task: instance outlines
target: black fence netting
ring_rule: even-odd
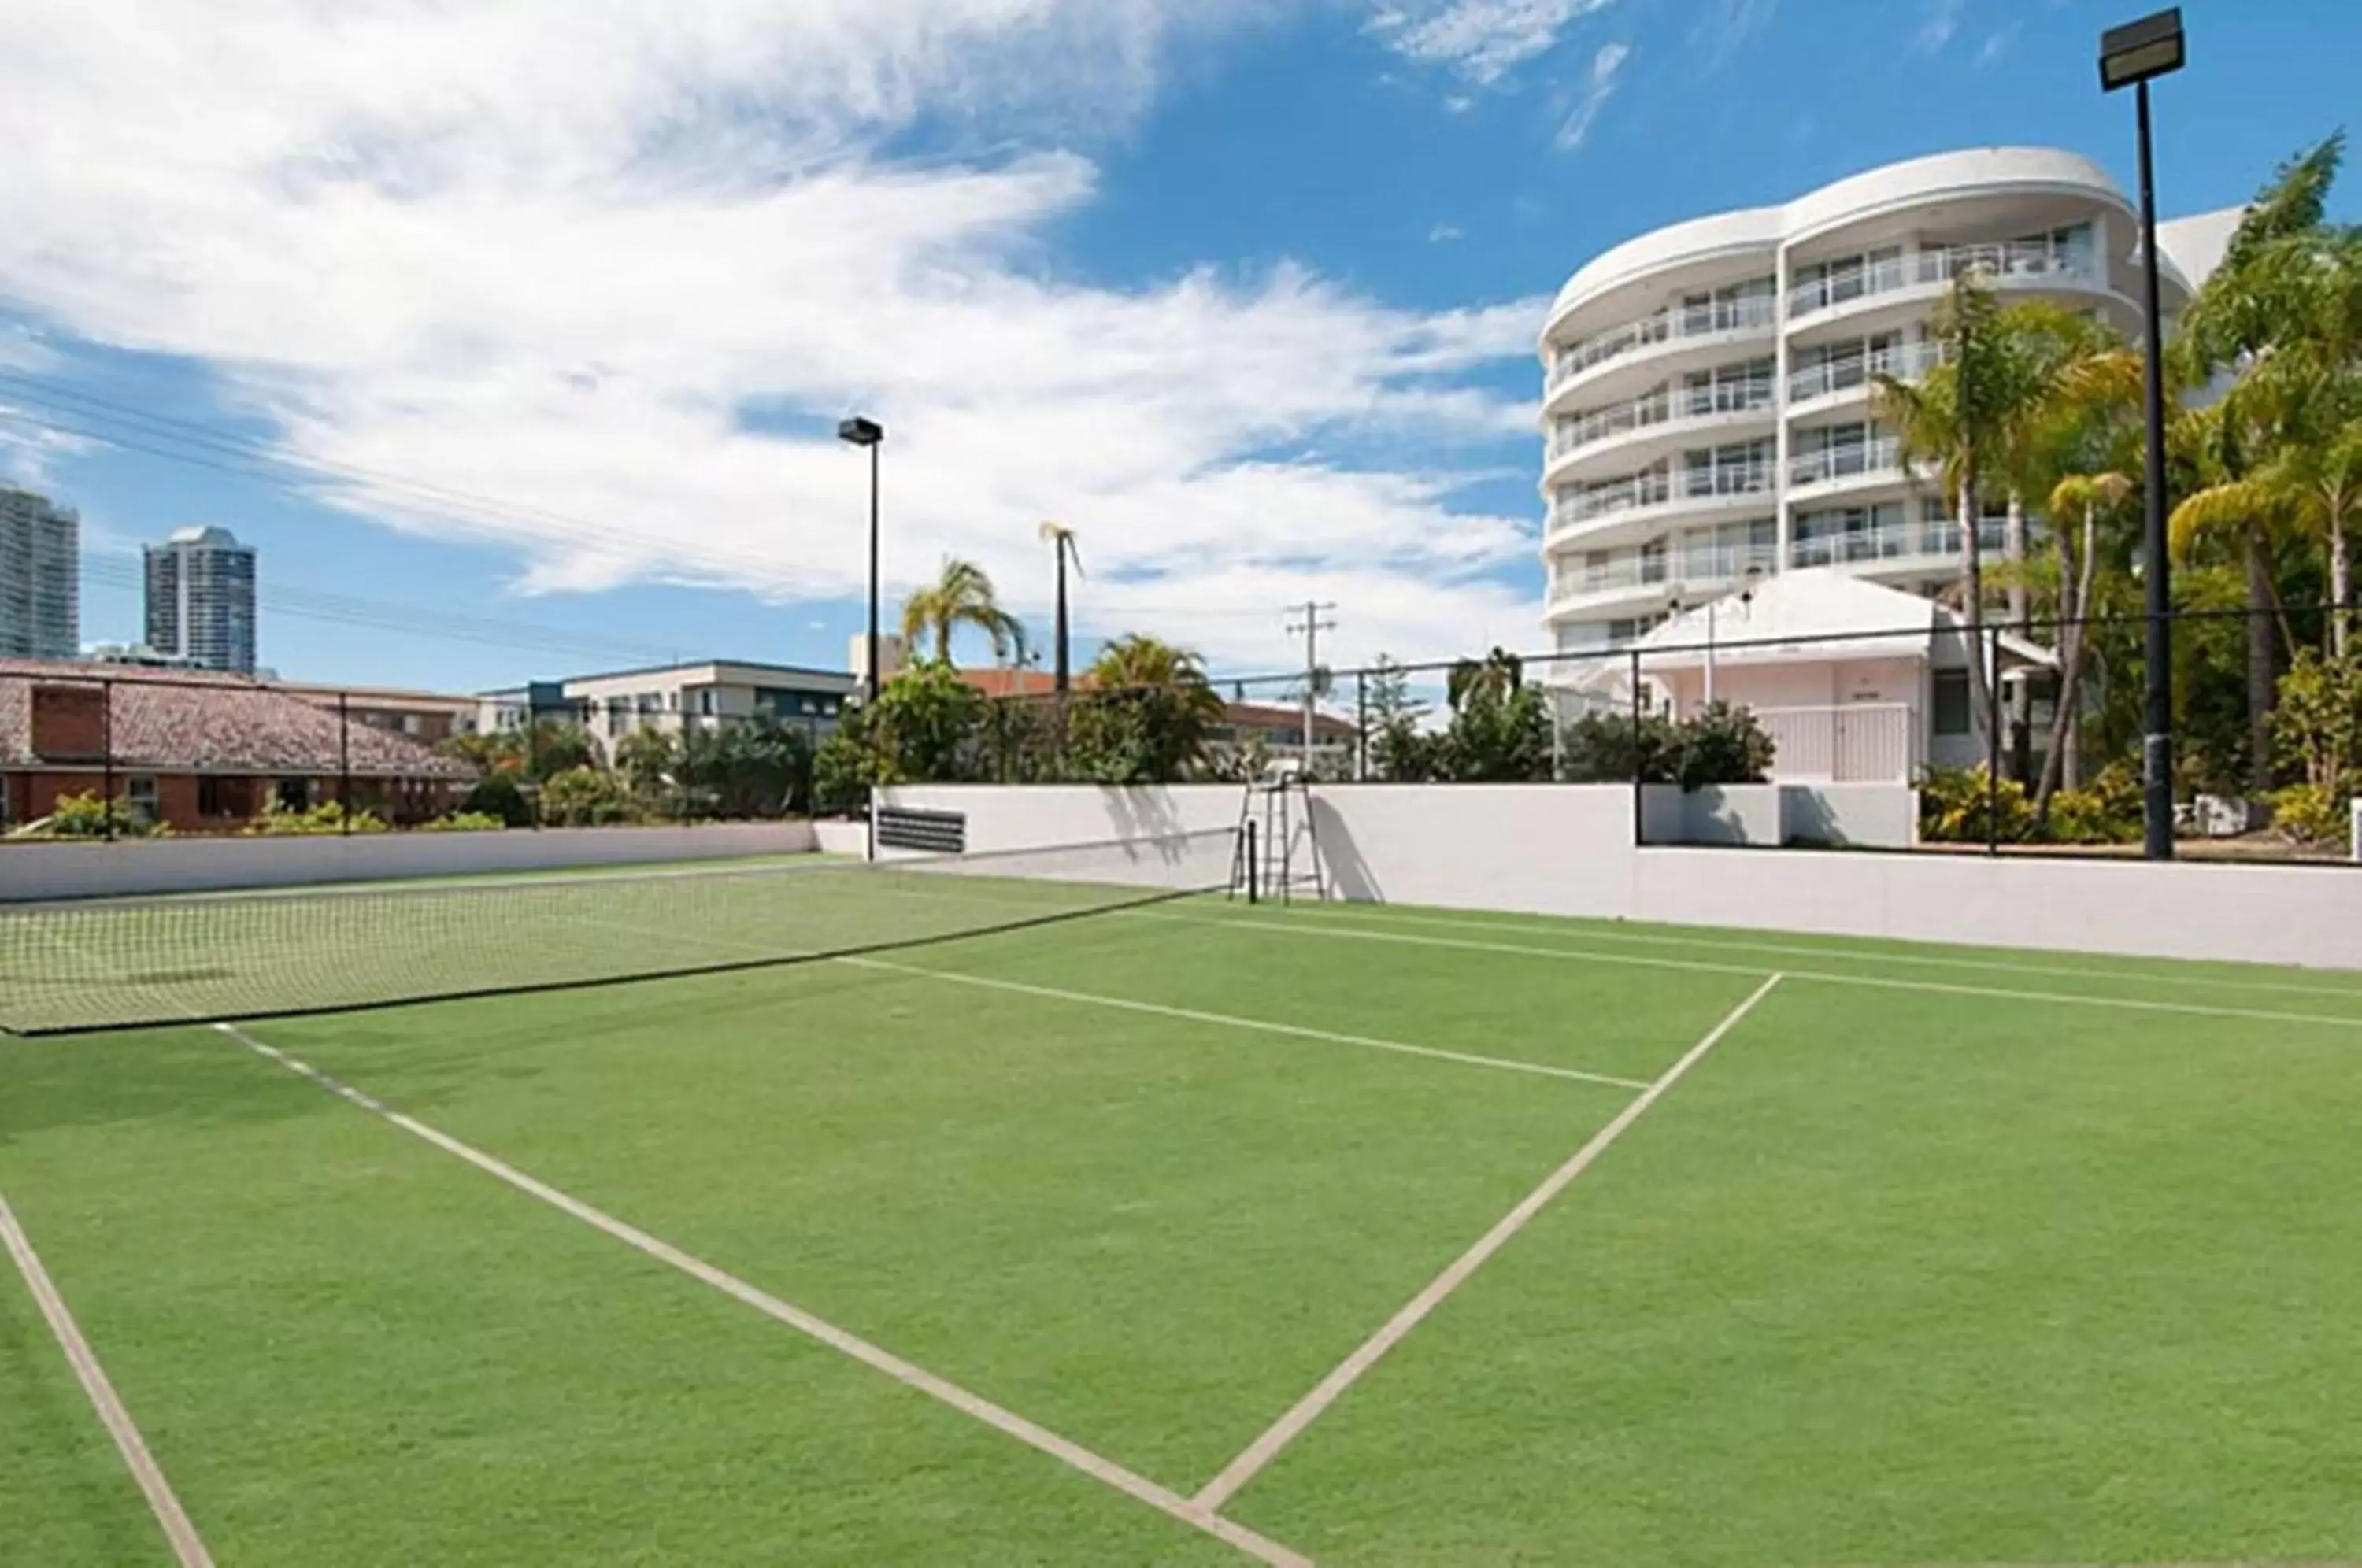
[[[87,839],[381,834],[778,818],[811,812],[814,757],[843,715],[841,692],[769,693],[735,713],[712,692],[646,690],[599,701],[569,700],[542,690],[480,698],[309,685],[213,672],[0,660],[0,844]]]

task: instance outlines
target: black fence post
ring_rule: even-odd
[[[1985,661],[1987,708],[1985,718],[1987,744],[1988,801],[1987,845],[1989,856],[1998,856],[2000,845],[2001,721],[2003,712],[1999,651],[2000,629],[1991,629],[1982,643],[1972,649],[1972,657]]]
[[[1354,778],[1356,782],[1364,782],[1368,779],[1370,749],[1366,682],[1366,672],[1358,668],[1355,673],[1356,730],[1356,749]]]
[[[1258,855],[1257,823],[1251,816],[1244,824],[1244,856],[1247,899],[1250,905],[1258,904],[1260,890],[1260,871]]]
[[[339,730],[339,779],[338,790],[340,833],[348,836],[352,831],[353,808],[350,765],[348,694],[339,691],[337,708]]]
[[[1641,737],[1643,712],[1640,653],[1637,644],[1629,653],[1630,719],[1629,745],[1632,755],[1632,826],[1633,843],[1637,847],[1646,842],[1643,827],[1644,792],[1644,764]]]
[[[112,713],[114,684],[113,680],[102,680],[101,685],[102,705],[102,766],[103,769],[102,800],[105,840],[111,842],[116,837],[116,778]]]

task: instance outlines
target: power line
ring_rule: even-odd
[[[678,660],[684,653],[679,646],[573,633],[563,629],[464,616],[390,602],[300,589],[259,590],[257,605],[274,613],[339,624],[532,651],[607,657]],[[138,590],[145,588],[144,572],[128,563],[85,557],[83,575],[107,586]]]
[[[555,525],[594,541],[646,553],[655,542],[621,528],[531,504],[508,501],[363,465],[326,458],[295,457],[263,438],[238,436],[206,425],[149,412],[16,372],[0,370],[0,388],[48,412],[50,417],[0,406],[0,419],[308,492],[314,487],[292,484],[268,470],[283,469],[313,479],[402,493],[465,519],[494,523]],[[783,559],[709,547],[700,553],[709,559],[774,575],[794,569]],[[167,441],[195,451],[171,450],[149,443]],[[127,425],[132,436],[105,425]],[[77,425],[61,423],[61,418],[88,422]],[[214,459],[236,458],[237,467]]]

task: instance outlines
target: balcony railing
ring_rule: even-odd
[[[1662,552],[1612,558],[1606,565],[1567,570],[1555,579],[1551,596],[1553,602],[1587,595],[1665,583],[1671,580],[1667,557]]]
[[[1900,469],[1900,442],[1892,436],[1866,441],[1801,453],[1791,459],[1790,482],[1800,487],[1840,479]]]
[[[2001,283],[2061,277],[2089,281],[2097,272],[2091,254],[2036,241],[2007,244],[1964,246],[1888,258],[1800,285],[1790,291],[1787,312],[1792,319],[1859,299],[1911,288],[1948,282],[1957,275],[1974,272]]]
[[[1712,337],[1740,331],[1769,330],[1777,316],[1774,299],[1757,297],[1700,309],[1663,309],[1646,318],[1597,333],[1561,350],[1553,363],[1551,383],[1553,388],[1592,367],[1640,348],[1677,339]]]
[[[1957,558],[1961,553],[1961,531],[1956,521],[1900,524],[1793,541],[1789,564],[1797,569],[1923,558]],[[1980,549],[1997,556],[2005,548],[2006,524],[2003,519],[1985,518],[1979,525]]]
[[[1581,491],[1562,500],[1555,511],[1553,521],[1560,525],[1591,520],[1666,502],[1671,496],[1671,484],[1663,473],[1645,475]]]
[[[1558,423],[1549,453],[1553,460],[1611,437],[1649,427],[1771,409],[1772,400],[1768,383],[1686,390],[1676,395],[1661,392],[1596,411],[1574,420]]]
[[[1661,391],[1654,395],[1598,410],[1575,420],[1559,422],[1550,453],[1554,459],[1617,435],[1661,424],[1673,417],[1673,403]]]
[[[1752,569],[1767,575],[1776,569],[1777,549],[1770,545],[1705,546],[1686,547],[1674,554],[1675,579],[1686,585],[1693,586],[1740,580]]]
[[[1788,385],[1791,402],[1804,402],[1868,384],[1874,377],[1884,375],[1904,382],[1916,381],[1945,358],[1940,345],[1922,342],[1907,344],[1867,354],[1831,360],[1793,372]]]
[[[1769,462],[1716,467],[1710,469],[1685,469],[1681,477],[1681,492],[1684,497],[1693,498],[1757,494],[1770,491],[1772,487],[1773,467]]]

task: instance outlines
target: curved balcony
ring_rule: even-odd
[[[1787,322],[1791,330],[1889,303],[1906,303],[1940,293],[1957,276],[1971,275],[1990,288],[2067,288],[2106,292],[2107,284],[2095,254],[2062,249],[2044,242],[1959,246],[1893,257],[1794,287],[1787,297]]]
[[[1920,341],[1842,360],[1829,361],[1793,372],[1787,384],[1790,414],[1816,413],[1869,397],[1875,379],[1882,375],[1909,384],[1920,381],[1945,356],[1940,345]]]
[[[1706,436],[1724,436],[1746,427],[1770,425],[1775,412],[1767,386],[1752,396],[1708,390],[1673,393],[1661,392],[1599,409],[1576,420],[1558,422],[1548,448],[1545,485],[1561,483],[1609,458],[1620,458],[1626,466],[1661,455],[1653,448]]]
[[[1792,541],[1788,563],[1793,569],[1838,566],[1866,575],[1920,575],[1958,569],[1961,556],[1961,530],[1956,520],[1904,523]],[[1989,517],[1979,522],[1980,549],[1997,559],[2006,546],[2006,521]]]
[[[1595,619],[1600,612],[1638,604],[1659,605],[1676,593],[1686,599],[1734,589],[1751,573],[1765,576],[1777,569],[1777,548],[1768,545],[1705,546],[1649,554],[1630,553],[1600,567],[1571,568],[1553,576],[1546,612],[1550,619],[1573,615]]]
[[[1733,347],[1771,337],[1777,324],[1776,302],[1766,297],[1716,306],[1667,308],[1643,319],[1602,331],[1560,349],[1552,357],[1545,394],[1553,403],[1578,386],[1599,383],[1606,379],[1607,367],[1653,367],[1685,351]]]
[[[1546,552],[1578,541],[1596,548],[1614,540],[1648,536],[1667,521],[1727,516],[1734,512],[1762,511],[1774,494],[1773,469],[1768,465],[1759,468],[1641,476],[1564,496],[1551,510],[1544,540]]]
[[[1789,462],[1789,484],[1792,491],[1826,490],[1862,483],[1897,482],[1910,477],[1902,461],[1899,439],[1891,435],[1860,442],[1795,454]]]

